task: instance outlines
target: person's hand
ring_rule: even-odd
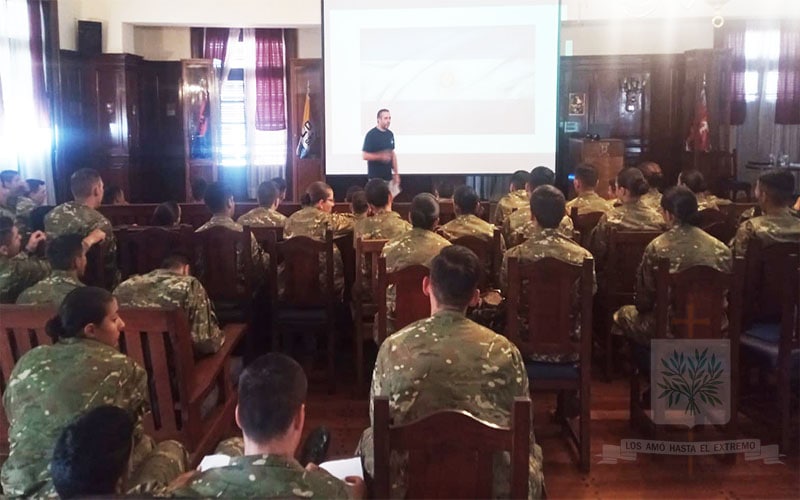
[[[394,153],[391,151],[385,151],[378,153],[380,157],[381,161],[387,163],[392,161]]]
[[[105,232],[99,229],[95,229],[88,234],[82,241],[85,248],[88,248],[100,242],[105,240],[106,236]]]
[[[392,179],[394,183],[398,186],[400,186],[401,182],[399,174],[395,172]]]
[[[361,499],[365,497],[366,493],[366,488],[365,483],[363,479],[357,476],[348,476],[344,478],[346,486],[350,493],[351,498]]]
[[[28,241],[26,246],[26,250],[30,253],[35,252],[40,242],[45,241],[46,239],[46,234],[42,231],[39,230],[32,233]]]
[[[305,466],[305,470],[310,471],[319,471],[320,469],[318,465],[313,463],[314,462],[310,462]]]

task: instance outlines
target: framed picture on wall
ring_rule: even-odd
[[[585,115],[586,93],[569,93],[569,116],[581,116]]]

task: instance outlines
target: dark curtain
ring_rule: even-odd
[[[203,57],[207,59],[217,59],[224,63],[227,49],[227,43],[229,35],[229,28],[205,28],[204,46]]]
[[[745,41],[746,23],[732,21],[727,23],[724,28],[718,31],[715,43],[716,48],[729,48],[732,53],[732,64],[730,81],[731,93],[731,102],[730,125],[742,125],[745,121],[746,116],[745,77],[746,68],[745,47]]]
[[[256,129],[263,131],[273,131],[286,129],[285,97],[285,88],[284,84],[285,68],[283,33],[281,29],[255,29],[256,45],[256,66],[255,70],[256,80]]]
[[[780,43],[780,49],[778,65],[778,82],[775,115],[775,123],[786,125],[800,124],[800,30],[797,25],[786,25],[781,28]]]
[[[192,27],[190,30],[190,44],[191,58],[198,59],[203,58],[204,46],[204,28]]]

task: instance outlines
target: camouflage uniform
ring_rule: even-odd
[[[1,477],[4,494],[11,496],[55,496],[48,466],[55,442],[62,431],[76,416],[100,405],[111,404],[130,411],[136,420],[132,466],[135,471],[155,447],[151,439],[143,433],[142,417],[149,408],[148,400],[147,373],[135,361],[109,346],[91,338],[65,338],[50,346],[40,346],[30,351],[21,358],[13,370],[2,401],[10,424],[9,433],[10,454],[2,469]],[[177,463],[185,462],[185,453],[179,445],[181,453],[173,458]]]
[[[778,213],[769,215],[763,215],[751,218],[742,223],[739,227],[731,245],[735,256],[745,256],[748,243],[751,239],[758,238],[764,246],[778,243],[791,242],[800,243],[800,219],[791,214],[791,210],[787,207]]]
[[[570,215],[573,207],[577,208],[578,215],[582,215],[595,212],[606,212],[613,208],[613,202],[600,196],[595,191],[588,191],[586,192],[580,193],[573,199],[566,203],[566,211],[567,215]]]
[[[646,205],[658,211],[661,207],[660,203],[661,203],[662,194],[655,188],[651,188],[648,192],[640,197],[640,201]]]
[[[256,277],[255,282],[257,286],[264,281],[269,267],[269,254],[264,251],[251,233],[251,253],[254,271]],[[223,215],[213,215],[210,220],[197,229],[196,232],[201,232],[214,227],[224,227],[230,230],[241,232],[244,230],[243,226],[227,216]],[[244,281],[243,270],[243,263],[239,262],[240,256],[240,251],[237,247],[237,260],[242,281]],[[205,265],[201,257],[198,261],[198,268]]]
[[[147,496],[166,496],[169,484],[188,469],[188,455],[182,444],[173,440],[168,440],[157,443],[144,457],[136,468],[127,479],[124,486],[126,495]],[[148,437],[147,441],[152,442]]]
[[[564,235],[559,229],[543,228],[533,223],[531,237],[521,244],[508,250],[504,255],[501,267],[500,277],[501,287],[505,293],[508,289],[508,259],[515,256],[522,261],[535,262],[545,258],[554,258],[567,263],[578,265],[583,265],[584,258],[592,258],[591,253]],[[580,308],[578,288],[579,283],[576,283],[573,292],[573,330],[572,339],[576,341],[580,340]],[[574,356],[565,357],[532,353],[530,357],[533,361],[548,362],[570,362],[579,360],[577,351]],[[523,307],[519,310],[520,328],[527,330],[528,326],[527,309]],[[593,294],[597,289],[596,280],[593,272]]]
[[[146,274],[134,276],[120,284],[114,292],[121,306],[132,307],[154,307],[183,309],[187,314],[195,353],[201,355],[214,353],[223,345],[224,337],[218,326],[217,319],[210,300],[200,281],[192,276],[185,276],[167,269],[157,269]]]
[[[236,222],[242,226],[265,227],[283,227],[287,218],[287,217],[276,210],[269,208],[259,206],[240,216]]]
[[[609,232],[611,228],[625,231],[664,230],[665,222],[662,214],[647,205],[641,200],[624,204],[609,211],[601,217],[591,234],[589,248],[596,259],[596,266],[601,266],[605,261],[608,246]]]
[[[85,238],[90,232],[96,229],[102,230],[106,235],[105,241],[108,245],[104,270],[114,287],[120,280],[120,274],[117,268],[117,248],[112,226],[110,221],[98,211],[75,201],[71,201],[60,205],[51,210],[45,218],[45,230],[49,240],[67,234],[78,234]]]
[[[23,251],[12,258],[8,258],[4,256],[0,256],[0,303],[8,303],[13,304],[21,292],[27,288],[32,286],[46,277],[50,271],[50,266],[47,261],[34,257],[30,257]]]
[[[16,215],[16,224],[20,232],[23,236],[23,241],[26,241],[31,232],[30,227],[30,217],[31,213],[37,206],[33,200],[25,196],[21,196],[16,199],[15,209]]]
[[[720,198],[713,194],[709,193],[702,193],[708,202],[715,204],[717,207],[722,206],[729,205],[733,203],[730,199],[724,198]]]
[[[380,210],[372,216],[361,219],[354,224],[354,245],[358,238],[365,239],[385,239],[389,240],[400,236],[410,231],[412,227],[410,223],[402,219],[398,213],[391,211]],[[365,285],[362,289],[362,300],[372,302],[372,293],[368,286],[371,269],[371,262],[363,261],[361,269],[361,283]]]
[[[58,308],[66,295],[76,288],[85,286],[78,279],[73,276],[74,271],[52,270],[49,276],[23,291],[16,300],[16,304],[29,305],[46,305],[51,304],[55,307]]]
[[[516,211],[507,218],[503,225],[503,232],[507,248],[510,248],[520,244],[528,238],[529,238],[532,231],[531,208],[527,206]],[[574,235],[574,225],[572,219],[566,214],[562,219],[559,225],[559,230],[565,237],[572,238]]]
[[[16,219],[16,215],[14,211],[13,210],[2,205],[0,205],[0,217],[6,217],[11,219],[12,221]]]
[[[525,366],[519,351],[509,340],[473,322],[457,311],[441,311],[428,318],[415,322],[385,340],[379,350],[372,380],[370,403],[375,396],[389,396],[390,414],[394,424],[408,423],[440,410],[462,410],[483,421],[506,427],[510,425],[510,413],[515,397],[529,397],[529,384]],[[529,497],[536,498],[541,496],[543,482],[541,449],[536,443],[531,426],[531,445],[529,463]],[[506,452],[495,461],[494,497],[509,496],[509,458]],[[403,498],[405,491],[405,472],[402,457],[393,455],[390,465],[392,472],[392,498]],[[365,471],[374,476],[373,434],[371,426],[362,434],[358,451],[364,458]],[[373,409],[370,405],[370,420],[374,423]]]
[[[695,193],[697,201],[698,207],[698,211],[708,209],[715,210],[719,210],[719,206],[717,202],[721,200],[715,196],[704,193]]]
[[[233,457],[229,465],[200,472],[196,472],[170,492],[174,497],[188,497],[261,498],[334,498],[345,499],[349,498],[346,484],[322,469],[311,471],[306,470],[293,458],[276,455],[248,455],[250,456]]]
[[[473,236],[478,237],[486,241],[491,241],[493,237],[495,226],[485,221],[479,217],[473,214],[457,215],[454,219],[440,227],[440,231],[446,239],[451,240],[466,236]]]
[[[677,273],[693,266],[704,265],[725,273],[730,273],[732,269],[732,257],[730,249],[701,229],[687,224],[675,226],[653,240],[646,248],[637,272],[635,288],[635,305],[625,305],[615,312],[612,333],[619,335],[625,335],[641,344],[647,344],[655,333],[655,317],[654,312],[656,297],[656,280],[658,260],[667,257],[670,262],[670,274]]]
[[[511,192],[501,197],[497,204],[494,216],[494,224],[501,227],[506,218],[514,211],[529,205],[530,202],[528,192],[524,189],[520,189]]]
[[[353,230],[353,219],[342,214],[325,212],[313,206],[308,206],[294,213],[286,221],[284,227],[284,238],[287,239],[298,236],[309,237],[324,242],[326,229],[332,230],[334,239]],[[342,257],[338,248],[335,244],[333,249],[334,257],[334,290],[340,295],[344,287],[344,273]],[[323,286],[325,279],[325,255],[320,253],[320,285]],[[283,279],[279,277],[279,282],[283,283]]]

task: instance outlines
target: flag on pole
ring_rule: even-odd
[[[310,109],[310,91],[308,85],[307,87],[303,116],[302,122],[303,122],[299,141],[296,149],[296,153],[299,158],[305,158],[310,154],[313,137],[313,126],[311,122]]]
[[[695,151],[706,152],[710,151],[708,114],[705,85],[705,78],[700,94],[700,96],[696,104],[693,121],[690,127],[689,133],[685,142],[685,151]]]

